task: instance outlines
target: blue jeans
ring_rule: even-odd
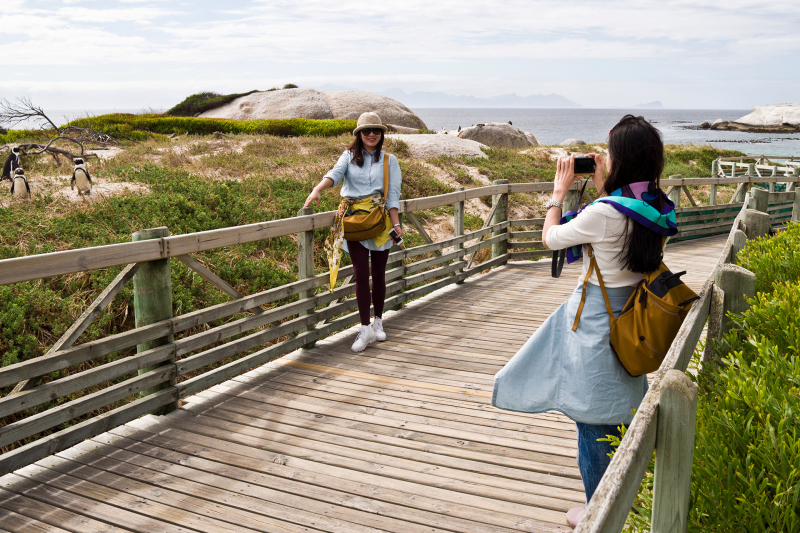
[[[595,425],[576,422],[578,434],[578,465],[585,489],[587,505],[612,459],[607,455],[613,451],[610,442],[598,442],[597,439],[604,438],[608,435],[614,435],[620,438],[620,432],[616,429],[620,424],[605,424]]]

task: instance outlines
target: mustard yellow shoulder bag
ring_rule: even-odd
[[[379,205],[373,206],[371,210],[363,209],[355,209],[351,215],[343,217],[343,221],[344,239],[348,241],[360,241],[376,237],[384,232],[386,228],[386,199],[388,195],[388,189],[389,171],[388,166],[390,154],[384,152],[384,161],[383,168],[384,186],[383,205]]]

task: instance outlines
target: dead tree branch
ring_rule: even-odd
[[[20,123],[28,120],[32,120],[38,123],[43,130],[60,130],[55,124],[45,113],[42,108],[35,106],[28,97],[20,97],[15,103],[5,99],[0,100],[0,124],[6,124],[10,126],[14,126]]]

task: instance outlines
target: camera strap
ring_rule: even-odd
[[[551,265],[551,276],[554,278],[559,278],[563,269],[564,264],[566,257],[566,249],[562,249],[560,250],[554,250],[552,254]],[[582,202],[584,192],[589,181],[587,178],[584,182],[572,211],[577,212]]]

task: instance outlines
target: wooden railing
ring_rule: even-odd
[[[0,428],[0,446],[14,448],[0,456],[0,474],[10,472],[150,412],[168,412],[184,398],[358,323],[351,266],[340,269],[339,278],[344,282],[332,291],[324,290],[329,280],[328,272],[314,274],[313,230],[330,226],[335,215],[331,212],[314,214],[302,209],[297,217],[191,234],[170,236],[166,228],[137,232],[134,242],[0,260],[0,285],[112,267],[125,267],[48,352],[42,356],[0,368],[0,388],[15,388],[0,400],[0,418],[14,421]],[[387,310],[509,261],[549,256],[541,241],[542,219],[508,220],[509,194],[552,191],[552,183],[511,184],[501,179],[490,186],[400,202],[400,210],[427,243],[390,253],[387,274]],[[294,233],[298,243],[298,281],[244,296],[190,254]],[[169,260],[175,258],[232,298],[227,302],[173,317],[169,297]],[[130,279],[134,281],[136,328],[93,341],[74,345],[92,322]],[[453,205],[454,236],[434,243],[413,212]],[[465,201],[492,195],[492,209],[482,229],[465,232]],[[689,211],[700,222],[713,219],[713,226],[687,230],[689,237],[723,231],[730,224],[714,205],[707,212]],[[663,179],[663,185],[686,191],[694,184],[749,183],[745,178],[712,179]],[[477,251],[491,247],[491,258],[473,266]],[[41,384],[39,377],[64,369],[66,376]],[[569,194],[574,202],[580,183]],[[27,410],[38,407],[42,411],[30,415]],[[776,219],[784,218],[785,204]],[[91,417],[98,409],[106,412]]]
[[[800,176],[800,157],[794,156],[773,156],[767,157],[761,156],[722,157],[712,162],[712,174],[716,177],[732,177],[743,176],[763,178],[795,177]],[[774,192],[774,182],[770,182],[770,192]],[[776,161],[784,161],[780,166]]]
[[[622,530],[655,450],[654,490],[651,531],[655,533],[686,531],[689,508],[697,396],[696,387],[685,373],[708,321],[707,338],[719,338],[728,325],[724,315],[728,312],[739,313],[747,308],[746,298],[755,296],[755,275],[734,263],[738,252],[746,246],[747,240],[764,236],[774,227],[781,224],[782,218],[770,214],[775,206],[784,206],[788,193],[769,193],[766,189],[754,188],[744,196],[741,207],[730,228],[728,238],[712,275],[708,278],[661,366],[650,378],[650,386],[607,470],[575,531],[581,533],[610,532],[617,533]],[[796,222],[800,216],[800,191],[792,192],[794,209],[789,218]],[[707,344],[701,365],[714,364],[715,356]]]

